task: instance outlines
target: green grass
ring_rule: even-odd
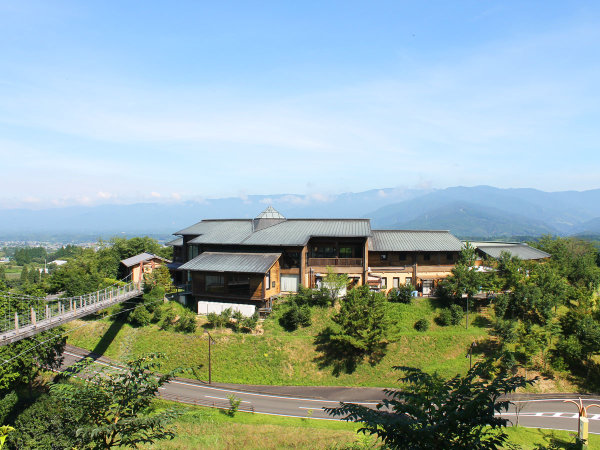
[[[174,423],[177,435],[172,441],[162,441],[154,445],[142,447],[152,449],[264,449],[297,448],[308,449],[341,448],[360,439],[356,434],[357,424],[336,421],[307,419],[245,413],[237,413],[234,417],[230,417],[220,410],[198,407],[186,407],[187,412]],[[182,407],[170,402],[156,402],[162,407]]]
[[[540,445],[547,446],[553,444],[558,448],[567,448],[568,444],[575,442],[576,432],[571,432],[559,430],[542,429],[538,429],[519,427],[508,427],[505,430],[510,442],[519,445],[524,450],[534,449]],[[600,449],[600,436],[590,434],[588,449]]]
[[[213,382],[285,385],[395,386],[399,375],[392,366],[405,365],[418,367],[428,371],[436,371],[447,377],[468,371],[468,361],[465,357],[468,346],[475,340],[485,338],[487,334],[485,327],[473,325],[482,321],[472,314],[472,324],[468,330],[461,326],[440,327],[433,322],[438,310],[432,301],[422,298],[415,299],[412,305],[389,304],[389,316],[392,322],[387,353],[377,365],[371,365],[365,361],[359,364],[353,372],[333,375],[333,367],[321,364],[321,354],[315,350],[315,336],[331,323],[332,309],[313,308],[313,325],[289,333],[278,324],[278,312],[262,323],[262,331],[256,334],[235,334],[227,329],[210,331],[216,342],[212,348]],[[196,367],[191,377],[207,380],[207,339],[202,327],[192,334],[161,330],[155,325],[136,329],[126,323],[103,320],[91,321],[69,334],[68,343],[92,350],[99,351],[107,356],[122,361],[137,355],[158,351],[168,354],[167,369],[179,367]],[[426,332],[416,332],[413,327],[415,321],[423,317],[429,318],[432,327]],[[81,325],[83,321],[76,321],[68,326],[72,329]]]
[[[230,417],[220,410],[193,406],[195,407],[183,407],[187,412],[178,418],[174,424],[177,434],[174,440],[161,442],[144,448],[153,449],[218,449],[235,448],[256,449],[285,448],[308,449],[343,448],[358,442],[374,444],[374,439],[356,433],[359,424],[345,422],[244,413],[238,412],[234,417]],[[521,427],[510,427],[505,429],[511,444],[515,444],[524,450],[534,449],[539,445],[549,446],[553,444],[558,448],[566,448],[568,444],[574,442],[575,433],[556,430],[533,429]],[[590,435],[589,449],[600,448],[600,435]],[[182,406],[171,402],[157,401],[155,405],[159,409],[168,407],[183,408]]]

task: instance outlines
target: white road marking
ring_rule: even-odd
[[[324,408],[323,407],[319,408],[303,407],[297,407],[300,409],[314,410],[315,409],[320,410],[324,410]]]
[[[205,397],[213,399],[217,399],[226,401],[230,401],[229,400],[228,398],[224,398],[216,397],[205,395]],[[249,403],[251,402],[247,401],[241,400],[242,403]]]
[[[534,399],[530,400],[512,401],[509,403],[521,403],[540,402],[552,402],[570,400],[579,400],[579,398],[562,398],[560,399]],[[600,399],[582,398],[583,403],[584,402],[600,402]]]

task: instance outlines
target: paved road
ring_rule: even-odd
[[[382,388],[311,387],[307,386],[263,386],[214,383],[210,386],[200,381],[178,378],[165,385],[160,392],[161,397],[185,403],[226,408],[230,406],[228,396],[234,395],[242,400],[240,410],[257,412],[256,413],[297,417],[311,417],[319,419],[332,419],[323,411],[323,407],[336,407],[340,401],[374,407],[385,395]],[[502,417],[509,419],[512,424],[517,424],[517,412],[519,425],[527,427],[548,428],[576,431],[578,422],[576,406],[572,404],[564,403],[564,400],[573,397],[558,395],[542,398],[529,398],[519,397]],[[97,364],[117,367],[114,362],[106,358],[91,354],[83,349],[68,345],[64,355],[63,369],[86,356],[94,357]],[[600,408],[590,408],[588,415],[590,420],[590,432],[600,434]],[[584,398],[584,404],[600,403],[600,399]]]

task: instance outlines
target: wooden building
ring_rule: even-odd
[[[131,275],[131,281],[138,282],[143,281],[144,274],[150,273],[157,267],[164,264],[168,265],[171,261],[156,255],[149,253],[142,253],[121,261],[121,263],[126,269],[128,275]]]
[[[300,285],[310,288],[318,286],[329,270],[347,274],[352,285],[369,284],[373,289],[387,291],[396,285],[408,283],[415,285],[425,294],[430,293],[437,280],[448,275],[461,249],[462,243],[447,231],[433,231],[371,230],[370,219],[287,219],[270,206],[254,219],[204,220],[175,233],[179,237],[170,243],[174,248],[174,261],[169,266],[176,280],[191,283],[191,294],[196,301],[213,301],[234,306],[253,304],[259,307],[269,307],[273,299],[283,294],[296,292]]]

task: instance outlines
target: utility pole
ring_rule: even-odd
[[[472,342],[469,348],[468,352],[466,356],[467,357],[469,358],[469,369],[473,368],[472,367],[472,355],[473,349],[476,345],[476,341]]]
[[[211,355],[211,342],[215,343],[210,334],[207,330],[206,332],[208,336],[208,365],[209,375],[208,384],[210,385],[212,382],[212,376]]]

